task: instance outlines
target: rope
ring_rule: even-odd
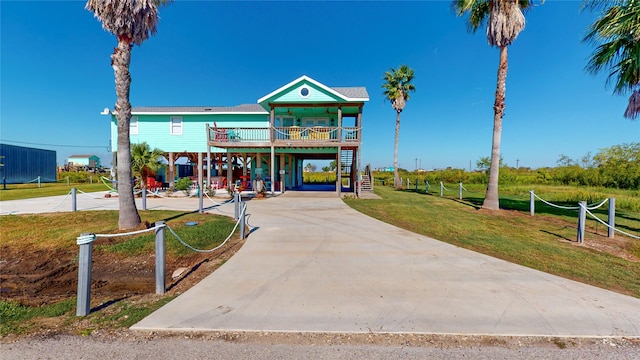
[[[636,239],[640,239],[640,236],[636,236],[623,231],[611,226],[593,214],[587,209],[585,208],[586,213],[587,213],[596,220],[609,228],[613,229],[613,230],[621,233],[632,238]]]
[[[111,182],[112,180],[103,176],[100,177],[100,178],[105,186],[106,186],[111,190],[115,192],[117,192],[117,190],[111,186],[105,181],[107,181]],[[113,182],[117,183],[117,181],[113,180]]]
[[[441,183],[442,189],[445,191],[452,191],[448,189],[443,185],[445,184]]]
[[[30,183],[37,182],[39,178],[38,177],[34,179],[26,182],[26,183]]]
[[[181,244],[190,249],[197,252],[204,253],[209,253],[214,251],[220,248],[226,244],[226,243],[231,237],[235,232],[239,224],[243,217],[243,215],[246,209],[246,206],[244,206],[238,219],[231,232],[227,238],[219,245],[212,249],[204,250],[195,248],[187,243],[179,237],[176,233],[171,227],[167,226],[169,230],[176,238]]]
[[[465,188],[464,185],[461,184],[462,189],[465,191],[472,193],[481,194],[481,192],[473,191],[471,191]]]
[[[596,209],[604,205],[609,199],[607,198],[597,205],[590,205],[592,206],[587,205],[587,209],[592,210]]]
[[[53,210],[60,206],[71,194],[72,191],[70,190],[62,200],[56,205],[49,210]]]
[[[102,197],[97,197],[87,193],[79,189],[76,189],[77,191],[94,199],[99,199],[97,200],[106,199]]]
[[[534,197],[538,199],[544,203],[550,206],[562,209],[569,210],[577,210],[580,208],[579,206],[575,207],[571,207],[556,205],[545,200],[539,197],[537,194],[533,193]]]
[[[567,210],[577,210],[581,207],[580,206],[572,207],[568,207],[564,206],[556,205],[545,200],[539,197],[535,192],[531,191],[531,192],[534,196],[534,197],[538,199],[544,203],[550,206]],[[587,205],[587,209],[592,210],[596,209],[604,205],[609,199],[606,199],[596,205]]]
[[[94,234],[95,237],[120,237],[134,235],[152,231],[165,226],[169,227],[165,223],[165,225],[155,226],[151,228],[125,233],[109,234]]]

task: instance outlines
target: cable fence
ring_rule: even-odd
[[[167,229],[177,240],[180,244],[193,251],[201,253],[211,253],[225,246],[239,227],[240,238],[245,239],[248,234],[247,229],[247,204],[243,203],[234,225],[229,235],[218,245],[211,249],[199,249],[191,245],[186,241],[173,229],[167,225],[165,221],[159,221],[151,228],[123,233],[107,234],[82,233],[77,239],[77,243],[79,247],[77,304],[76,311],[76,316],[85,316],[89,314],[90,310],[90,300],[92,261],[93,244],[96,239],[102,237],[110,238],[136,235],[148,232],[155,232],[155,272],[156,294],[164,294],[166,290],[166,238],[165,233]]]

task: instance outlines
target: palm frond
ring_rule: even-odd
[[[89,11],[93,12],[95,17],[101,21],[103,28],[116,36],[120,39],[126,39],[129,43],[139,45],[151,36],[149,35],[155,34],[158,20],[157,4],[163,1],[145,0],[88,0],[85,7]]]
[[[526,23],[524,15],[520,7],[520,3],[513,1],[504,1],[494,1],[493,6],[490,12],[487,24],[487,38],[490,45],[499,47],[510,46],[524,28]]]
[[[607,2],[610,6],[604,10],[602,16],[590,25],[583,41],[593,43],[596,47],[585,68],[587,72],[595,75],[606,69],[610,69],[606,82],[606,86],[614,85],[614,94],[623,94],[630,90],[634,91],[632,98],[637,97],[635,90],[640,83],[640,0],[618,0]],[[600,2],[592,1],[588,4],[593,7],[604,5]],[[625,114],[636,114],[632,105]]]
[[[640,94],[638,90],[634,90],[631,95],[629,99],[628,105],[623,116],[630,119],[637,119],[640,114]]]

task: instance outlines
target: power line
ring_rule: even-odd
[[[9,142],[22,144],[33,145],[43,146],[60,147],[65,147],[84,148],[105,148],[105,146],[89,145],[68,145],[52,144],[36,143],[26,142],[16,141],[12,140],[0,139],[0,141],[5,142]]]

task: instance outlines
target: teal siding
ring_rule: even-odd
[[[281,102],[282,103],[312,103],[335,102],[341,102],[342,99],[316,86],[305,81],[293,87],[280,96],[271,101],[275,103]],[[310,91],[309,97],[302,97],[300,94],[300,90],[306,86]]]
[[[155,114],[153,115],[136,115],[138,119],[138,134],[129,136],[131,143],[147,142],[151,148],[158,148],[165,152],[207,152],[207,142],[206,123],[213,127],[215,122],[220,127],[247,127],[266,128],[270,125],[268,115],[260,114],[201,114],[187,115]],[[182,135],[170,135],[170,120],[172,116],[182,117]],[[112,147],[113,151],[117,151],[117,129],[115,116],[113,117],[111,125]]]

